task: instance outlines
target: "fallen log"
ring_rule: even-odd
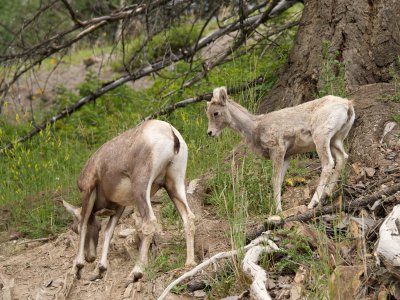
[[[383,264],[389,272],[399,279],[400,279],[400,204],[394,207],[392,211],[385,219],[380,228],[379,233],[379,238],[377,246],[375,253],[374,252],[378,264],[383,263]]]
[[[247,252],[249,250],[265,242],[266,246],[264,247],[269,247],[269,249],[277,250],[279,249],[274,242],[268,239],[268,232],[262,232],[260,236],[256,238],[243,248],[235,250],[225,252],[221,252],[216,254],[207,260],[204,261],[189,271],[185,273],[168,285],[166,289],[162,293],[157,300],[162,300],[166,298],[168,294],[172,289],[174,287],[178,284],[187,279],[193,276],[208,266],[215,263],[219,260],[236,256],[239,253]]]
[[[253,277],[253,281],[250,287],[251,293],[254,298],[258,300],[272,300],[266,288],[267,277],[266,272],[263,268],[258,265],[260,255],[265,252],[268,253],[279,249],[271,240],[272,245],[259,245],[255,246],[248,250],[243,260],[242,264],[244,273],[249,277]]]
[[[267,230],[274,227],[281,226],[286,222],[292,221],[307,222],[315,218],[326,214],[330,214],[341,210],[345,212],[351,212],[362,207],[372,204],[383,196],[388,198],[390,197],[394,197],[396,193],[400,191],[400,183],[397,183],[378,191],[370,195],[360,197],[352,201],[342,203],[342,207],[339,205],[332,205],[320,207],[317,207],[304,213],[286,218],[279,222],[275,220],[271,224],[267,219],[262,225],[257,227],[257,229],[249,233],[246,238],[246,242],[253,240]]]

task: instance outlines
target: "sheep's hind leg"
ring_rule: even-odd
[[[171,183],[167,185],[166,189],[170,197],[174,203],[182,219],[184,227],[185,232],[187,253],[185,266],[192,266],[196,265],[194,254],[194,250],[195,220],[195,216],[192,212],[188,204],[186,196],[184,181],[183,179],[172,179]]]
[[[136,194],[135,199],[137,199],[137,207],[139,211],[140,216],[143,221],[139,232],[141,240],[139,251],[139,258],[130,274],[129,275],[127,284],[138,281],[143,275],[144,269],[147,264],[148,260],[148,252],[155,233],[157,229],[157,220],[153,211],[150,200],[151,188],[149,184],[145,192],[140,192]]]
[[[319,156],[321,162],[322,170],[317,188],[308,206],[309,209],[311,209],[318,205],[320,201],[324,199],[326,195],[326,189],[329,181],[332,176],[333,169],[335,164],[332,155],[330,145],[331,136],[327,136],[322,139],[315,139],[316,147],[317,152]],[[322,133],[321,136],[325,136]]]
[[[331,197],[336,186],[340,176],[341,172],[345,166],[346,161],[348,156],[344,150],[343,147],[343,142],[340,140],[335,140],[331,145],[331,150],[333,155],[335,159],[335,167],[332,175],[329,179],[328,184],[326,190],[326,194]]]

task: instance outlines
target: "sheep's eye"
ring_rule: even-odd
[[[213,112],[215,113],[212,115],[217,116],[219,115],[219,112]]]

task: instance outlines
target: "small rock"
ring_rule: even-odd
[[[394,160],[396,158],[397,154],[397,153],[393,151],[393,152],[388,153],[385,157],[385,159],[390,160]]]
[[[204,298],[206,297],[206,293],[202,290],[198,290],[194,292],[193,295],[194,297],[199,298]]]
[[[50,287],[50,286],[56,288],[64,285],[64,281],[60,279],[54,279],[56,280],[51,280],[51,281],[50,285],[47,284],[46,287]]]
[[[13,241],[18,240],[20,236],[19,235],[18,233],[13,233],[9,235],[9,241]]]
[[[274,289],[276,286],[275,282],[273,282],[275,281],[269,278],[267,278],[267,282],[266,285],[268,290]]]
[[[136,231],[136,230],[132,228],[122,229],[118,234],[118,237],[123,238],[125,238],[131,235],[134,235]]]
[[[201,281],[197,280],[196,281],[192,281],[187,284],[187,289],[189,292],[193,292],[197,290],[202,290],[206,287],[206,283],[202,280]]]
[[[367,167],[364,169],[367,176],[367,177],[372,178],[374,175],[376,171],[374,168],[371,168]]]
[[[187,194],[194,194],[195,191],[198,186],[198,184],[200,180],[198,177],[197,179],[195,179],[191,181],[190,182],[187,190]]]
[[[397,123],[392,121],[387,123],[386,122],[384,129],[383,134],[381,138],[380,142],[382,145],[385,136],[395,128],[397,124]]]

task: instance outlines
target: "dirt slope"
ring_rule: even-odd
[[[62,299],[63,284],[70,269],[78,246],[78,236],[70,230],[60,235],[54,240],[46,243],[23,241],[11,241],[0,245],[0,284],[4,285],[0,292],[0,299],[8,299],[8,292],[12,293],[12,299]],[[83,278],[72,285],[69,299],[155,299],[162,291],[182,270],[171,270],[165,273],[145,275],[141,283],[125,288],[126,278],[133,267],[134,261],[131,257],[135,256],[137,243],[135,243],[132,236],[125,238],[118,237],[118,233],[124,228],[133,228],[134,221],[131,214],[124,217],[116,228],[109,254],[109,269],[104,278],[95,282],[91,282],[86,279],[94,268],[96,263],[87,264],[83,270]],[[216,218],[212,210],[202,204],[202,189],[197,189],[194,195],[189,197],[189,202],[197,217],[196,226],[196,253],[198,261],[200,256],[209,256],[229,248],[227,235],[229,231],[225,221]],[[184,235],[179,225],[174,224],[165,226],[162,231],[156,238],[150,256],[153,260],[161,250],[179,244],[185,249]],[[153,206],[159,219],[160,197],[154,200]],[[71,278],[69,276],[66,282],[70,282]],[[99,240],[99,248],[103,241]],[[100,249],[96,252],[100,254]]]

